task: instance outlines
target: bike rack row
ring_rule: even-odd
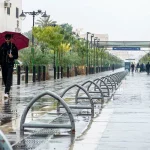
[[[94,106],[97,104],[101,104],[101,110],[105,101],[111,99],[117,89],[121,83],[122,79],[126,76],[128,72],[127,71],[123,71],[121,72],[115,73],[104,77],[98,78],[97,77],[94,81],[89,80],[85,82],[80,85],[79,84],[75,84],[71,86],[64,90],[64,91],[60,96],[55,93],[50,91],[46,91],[32,99],[31,101],[25,109],[22,115],[20,123],[20,133],[22,137],[24,135],[24,131],[26,128],[30,128],[53,129],[60,129],[58,128],[70,129],[72,134],[75,134],[75,122],[73,114],[71,110],[72,109],[82,109],[82,110],[86,109],[90,109],[91,111],[91,118],[95,117],[94,116]],[[70,124],[47,124],[43,123],[39,124],[31,123],[25,123],[26,118],[29,111],[36,101],[37,102],[41,97],[45,96],[46,95],[50,96],[56,100],[57,100],[57,112],[59,113],[61,108],[65,109],[67,113],[69,118]],[[74,105],[70,105],[65,102],[64,99],[65,95],[73,88],[77,88],[74,99]]]
[[[99,78],[93,81],[87,81],[80,85],[76,84],[73,85],[64,90],[64,91],[60,96],[52,92],[48,91],[45,92],[35,97],[28,105],[24,111],[22,116],[21,118],[20,127],[20,131],[22,131],[26,128],[69,128],[71,129],[72,133],[75,133],[75,122],[70,108],[77,109],[91,109],[91,117],[94,117],[94,104],[98,104],[93,100],[99,100],[99,101],[102,105],[104,102],[104,98],[107,97],[107,99],[110,99],[113,94],[120,84],[122,79],[126,76],[128,72],[124,71],[116,73],[115,73],[105,77]],[[70,119],[70,125],[60,125],[40,124],[33,124],[25,123],[25,121],[27,114],[29,110],[36,101],[46,95],[48,95],[52,97],[58,101],[57,106],[57,111],[59,112],[62,107],[66,110]],[[75,98],[75,103],[76,105],[68,105],[63,99],[63,98],[68,91],[74,87],[78,87]],[[82,100],[84,99],[88,100],[90,105],[78,105],[76,104],[80,104],[80,101],[78,100]],[[79,96],[79,92],[82,90],[85,94],[87,96]],[[96,93],[96,96],[92,96],[93,93]],[[87,84],[89,83],[88,87],[84,85],[88,85]],[[92,85],[94,85],[92,91]],[[106,89],[106,91],[102,92]],[[95,82],[96,80],[96,84]]]

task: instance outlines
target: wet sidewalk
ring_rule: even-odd
[[[32,98],[41,93],[47,90],[49,90],[56,93],[56,94],[60,95],[65,89],[74,84],[81,84],[88,80],[92,80],[104,76],[109,75],[116,72],[122,71],[125,69],[118,69],[113,72],[112,71],[108,71],[92,75],[84,76],[80,76],[68,78],[65,78],[57,80],[56,81],[52,80],[41,82],[32,83],[17,85],[14,84],[12,87],[9,100],[7,101],[4,100],[3,95],[4,87],[0,87],[0,119],[1,123],[0,130],[2,130],[7,136],[12,145],[13,143],[19,140],[20,119],[23,112],[28,103],[32,100]],[[32,110],[29,114],[30,120],[32,120]],[[45,105],[46,104],[42,103],[40,105],[46,109]],[[45,102],[47,102],[47,99],[44,98]],[[15,76],[14,79],[15,81]]]
[[[75,150],[81,149],[92,150],[150,150],[150,76],[145,73],[137,73],[131,74],[131,73],[126,76],[126,79],[122,81],[120,88],[116,92],[113,98],[113,100],[106,104],[100,116],[94,119],[92,124],[88,132],[84,135],[77,139],[72,149]]]

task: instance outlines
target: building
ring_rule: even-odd
[[[0,32],[8,31],[21,32],[21,18],[20,20],[19,16],[22,10],[22,0],[0,0]]]

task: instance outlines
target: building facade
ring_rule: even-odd
[[[21,18],[20,20],[19,16],[22,10],[22,0],[0,0],[0,32],[9,31],[17,32],[21,32]]]

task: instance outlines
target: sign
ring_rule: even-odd
[[[119,50],[132,51],[138,51],[142,49],[139,47],[113,47],[113,50]]]
[[[124,59],[127,60],[136,60],[134,59]]]

